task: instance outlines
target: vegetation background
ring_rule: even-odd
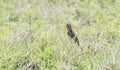
[[[0,0],[0,70],[120,70],[120,0]],[[73,42],[69,40],[66,33],[67,31],[64,24],[68,22],[70,22],[73,28],[73,29],[79,38],[80,42],[80,46],[78,46]],[[80,51],[82,50],[79,48],[83,47],[84,51]]]

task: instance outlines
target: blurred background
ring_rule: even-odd
[[[120,70],[120,19],[120,0],[0,0],[0,69],[3,70]],[[73,30],[78,37],[80,42],[80,46],[78,46],[67,37],[67,31],[66,26],[65,28],[66,23],[71,23]],[[81,51],[80,47],[82,47],[85,51]]]

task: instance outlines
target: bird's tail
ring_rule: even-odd
[[[75,44],[76,42],[79,47],[80,45],[79,40],[76,36],[74,40],[75,42]],[[84,50],[82,49],[84,48],[80,47],[82,51]]]

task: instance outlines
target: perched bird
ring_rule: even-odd
[[[74,40],[75,44],[76,42],[78,46],[80,46],[79,41],[79,40],[73,31],[70,23],[68,23],[66,24],[67,32],[68,37],[69,37]]]

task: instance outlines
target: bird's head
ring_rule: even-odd
[[[71,29],[71,25],[72,24],[68,23],[66,25],[67,30]]]

